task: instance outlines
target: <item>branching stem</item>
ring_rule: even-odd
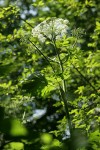
[[[56,52],[57,58],[58,56],[59,64],[62,76],[62,88],[60,85],[60,91],[61,97],[64,103],[66,114],[67,120],[68,118],[68,123],[70,134],[71,137],[72,133],[72,129],[71,120],[68,108],[68,102],[66,96],[67,88],[66,90],[66,85],[63,73],[64,73],[63,63],[62,62],[58,51],[56,45],[55,41],[53,44]]]
[[[48,57],[46,57],[38,47],[29,39],[28,39],[31,44],[35,47],[38,53],[40,53],[50,66],[51,67],[55,78],[60,88],[60,84],[57,79],[55,70],[49,60]]]
[[[92,86],[92,88],[96,94],[98,94],[96,89],[95,88],[87,78],[81,73],[77,67],[74,67],[76,66],[72,64],[75,69],[80,75],[90,86],[91,88]]]

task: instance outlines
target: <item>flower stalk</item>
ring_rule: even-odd
[[[36,37],[39,41],[41,43],[45,43],[45,41],[49,39],[54,47],[56,53],[57,59],[58,57],[58,62],[60,69],[60,71],[62,75],[62,81],[61,85],[58,81],[58,83],[60,91],[60,93],[62,100],[64,103],[64,105],[66,113],[66,117],[68,121],[69,130],[70,134],[70,138],[72,134],[72,129],[71,120],[68,108],[68,101],[66,95],[67,91],[66,86],[66,82],[64,78],[64,69],[62,60],[61,60],[59,52],[56,45],[56,40],[59,40],[63,38],[63,36],[66,36],[67,32],[67,31],[69,28],[68,26],[69,22],[70,21],[59,18],[58,19],[56,18],[51,18],[51,19],[43,21],[43,22],[38,25],[34,28],[32,29],[32,33],[33,37]],[[52,69],[54,74],[55,74],[55,78],[57,79],[55,70],[54,69],[47,57],[41,52],[35,44],[31,42],[32,44],[37,50],[45,59],[48,62]]]
[[[57,49],[55,41],[53,44],[57,55],[59,61],[59,65],[62,76],[62,88],[60,85],[60,92],[62,100],[64,103],[64,105],[66,113],[66,118],[68,119],[68,123],[70,135],[71,138],[72,132],[72,127],[71,120],[68,108],[68,104],[66,95],[67,91],[66,86],[66,81],[65,81],[63,73],[64,73],[64,69],[62,61],[60,57],[60,55]]]

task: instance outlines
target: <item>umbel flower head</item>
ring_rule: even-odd
[[[54,18],[48,19],[46,20],[41,23],[34,28],[32,29],[32,33],[33,37],[39,38],[37,39],[41,42],[45,42],[46,40],[47,39],[52,40],[50,41],[55,40],[61,39],[65,34],[66,36],[67,32],[67,31],[69,28],[68,26],[69,22],[66,18],[66,20],[60,18],[56,18],[52,17]]]

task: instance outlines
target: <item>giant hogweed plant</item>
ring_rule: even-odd
[[[37,38],[40,44],[44,43],[48,45],[51,45],[54,51],[55,55],[53,59],[47,56],[45,56],[43,50],[38,48],[29,38],[29,40],[31,43],[36,49],[44,58],[49,64],[52,69],[52,72],[58,86],[60,92],[61,98],[64,104],[66,115],[68,121],[68,125],[70,133],[71,136],[72,128],[71,121],[68,108],[68,101],[66,95],[67,91],[66,86],[66,80],[64,76],[65,71],[65,67],[64,64],[66,61],[66,56],[62,51],[63,46],[61,45],[65,43],[65,47],[68,46],[69,46],[69,41],[67,39],[69,35],[68,32],[69,28],[68,23],[69,25],[69,21],[67,20],[62,19],[58,18],[52,18],[44,21],[38,25],[34,28],[32,30],[32,36]],[[69,55],[67,52],[67,60],[69,56]]]
[[[62,100],[64,103],[65,108],[66,112],[66,114],[68,121],[70,133],[71,133],[72,127],[69,112],[68,108],[68,104],[66,95],[67,91],[66,86],[66,81],[65,77],[66,69],[64,64],[65,64],[69,57],[71,57],[72,53],[71,51],[74,47],[76,43],[76,40],[72,41],[73,40],[71,36],[69,34],[70,31],[69,26],[69,21],[67,20],[62,19],[58,18],[52,18],[44,21],[38,25],[34,28],[32,30],[32,37],[37,38],[35,39],[39,42],[37,44],[31,40],[34,38],[30,39],[29,37],[28,39],[32,45],[37,49],[35,50],[39,52],[38,53],[42,55],[44,59],[45,59],[52,69],[52,72],[56,82],[58,85]],[[51,45],[55,54],[54,58],[48,57],[50,56],[45,55],[45,46],[43,50],[40,46],[44,46],[43,45],[47,46],[48,44],[48,48]],[[74,32],[71,34],[75,34],[75,29]],[[70,43],[71,40],[72,46]],[[52,51],[51,49],[50,51]]]
[[[41,91],[41,95],[44,97],[48,97],[52,91],[56,91],[54,92],[58,94],[58,90],[59,92],[61,102],[65,109],[67,122],[68,122],[68,127],[70,134],[71,138],[73,133],[73,129],[74,125],[76,128],[82,128],[88,130],[90,129],[90,125],[86,118],[82,119],[86,114],[87,112],[87,116],[89,114],[94,115],[88,110],[95,104],[90,102],[93,97],[98,101],[98,97],[97,90],[93,84],[85,77],[82,71],[82,67],[86,73],[89,72],[84,69],[84,64],[89,64],[89,59],[85,58],[82,50],[80,50],[80,43],[82,42],[81,37],[84,33],[84,30],[80,29],[81,28],[71,30],[69,22],[66,18],[66,20],[59,18],[51,18],[46,20],[39,24],[35,27],[32,30],[31,36],[26,36],[26,41],[30,41],[29,42],[33,48],[34,47],[36,52],[47,62],[47,66],[42,67],[41,71],[41,74],[44,74],[48,84]],[[69,101],[67,93],[68,93],[68,89],[69,85],[67,84],[73,84],[72,77],[74,75],[70,72],[73,70],[77,71],[73,74],[75,75],[79,77],[80,76],[87,86],[91,92],[90,91],[90,96],[85,96],[88,95],[88,94],[84,86],[79,86],[78,89],[74,89],[75,93],[79,93],[79,97],[74,101],[73,102]],[[74,109],[73,111],[72,109],[70,113],[70,107],[68,107],[72,104]],[[91,55],[90,51],[89,54],[87,51],[86,55],[91,56]],[[88,121],[92,122],[91,119]],[[42,61],[42,59],[40,63],[41,65]],[[65,118],[64,121],[66,121]],[[24,39],[25,41],[25,36]],[[81,70],[80,68],[81,65]]]

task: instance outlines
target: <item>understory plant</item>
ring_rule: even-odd
[[[42,1],[36,0],[31,7],[32,1],[27,2],[23,1],[18,2],[18,7],[11,5],[4,7],[0,7],[0,86],[0,149],[8,150],[9,149],[20,149],[53,150],[58,149],[67,150],[100,150],[100,39],[99,41],[100,33],[99,0],[95,1],[70,1],[58,0],[52,1],[48,0],[42,3]],[[35,9],[36,14],[33,13]]]
[[[84,33],[84,30],[79,28],[71,30],[69,21],[66,19],[57,18],[53,17],[55,18],[49,18],[46,20],[42,22],[32,29],[32,34],[31,36],[27,36],[27,39],[31,45],[31,46],[35,48],[35,52],[38,52],[39,55],[41,55],[42,59],[46,61],[47,65],[48,66],[41,68],[40,73],[45,76],[47,83],[47,84],[41,91],[41,96],[45,98],[50,96],[50,93],[52,93],[52,91],[55,91],[57,97],[57,93],[59,96],[59,100],[61,104],[64,107],[66,119],[62,120],[61,124],[65,124],[64,130],[63,132],[67,129],[67,133],[69,132],[69,136],[67,135],[67,139],[70,139],[68,149],[72,149],[70,148],[76,149],[82,147],[84,147],[83,148],[87,146],[87,137],[86,137],[90,128],[90,125],[86,119],[84,122],[83,115],[85,119],[85,113],[87,113],[88,106],[89,108],[93,104],[89,104],[89,98],[87,101],[87,95],[89,94],[84,95],[85,90],[85,86],[80,86],[80,84],[77,90],[73,85],[73,89],[70,89],[70,84],[75,84],[75,82],[73,78],[73,73],[71,72],[75,71],[75,73],[76,77],[80,77],[85,83],[88,88],[88,85],[91,90],[90,91],[90,102],[92,96],[97,94],[97,90],[95,88],[91,83],[84,75],[82,69],[87,62],[85,61],[89,60],[90,54],[87,53],[88,57],[84,55],[84,53],[81,49],[81,45],[79,44],[83,42],[81,38]],[[60,134],[56,131],[50,133],[55,133],[55,135]],[[68,96],[68,94],[70,90],[72,90],[72,94],[70,91],[70,96]],[[82,139],[82,143],[78,141],[81,137]],[[74,100],[73,98],[71,99],[71,95],[74,96]],[[78,92],[79,96],[76,96]],[[76,139],[76,135],[77,136],[77,142]],[[77,82],[79,82],[77,78]],[[97,98],[98,100],[98,95]]]
[[[50,66],[52,70],[52,74],[54,77],[56,81],[57,86],[60,93],[61,99],[63,101],[65,109],[66,116],[68,121],[68,125],[70,134],[71,137],[72,128],[71,121],[68,108],[68,102],[66,94],[67,92],[66,84],[66,80],[64,76],[65,72],[66,72],[65,69],[64,63],[67,61],[66,59],[66,55],[67,54],[67,58],[70,57],[67,50],[67,49],[70,49],[66,47],[69,47],[69,41],[70,39],[68,31],[69,31],[69,22],[66,18],[66,20],[59,18],[52,18],[44,21],[38,25],[34,28],[32,30],[32,36],[37,38],[38,40],[41,45],[43,44],[49,47],[50,44],[51,45],[53,50],[51,53],[53,53],[54,50],[55,55],[53,59],[48,57],[46,54],[46,57],[43,51],[41,46],[41,48],[38,48],[38,45],[34,44],[29,38],[29,40],[31,43],[36,49],[44,58],[48,63]],[[62,51],[63,49],[63,44],[64,46],[65,52],[66,54],[65,54],[64,55]],[[49,52],[49,49],[48,50]]]

